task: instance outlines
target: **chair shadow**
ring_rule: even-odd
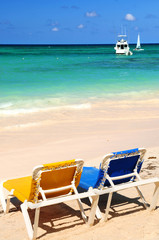
[[[81,214],[80,210],[76,210],[68,205],[64,203],[60,203],[60,204],[53,205],[46,207],[42,207],[40,213],[39,225],[38,227],[45,231],[43,233],[37,237],[37,239],[41,239],[43,237],[48,235],[48,234],[60,232],[66,229],[72,229],[76,226],[84,225],[85,224],[81,216]],[[110,209],[109,215],[109,219],[111,219],[115,217],[119,217],[125,215],[131,214],[146,209],[141,201],[139,201],[140,197],[130,198],[124,195],[118,193],[114,193],[113,196]],[[106,195],[101,195],[99,201],[99,207],[103,215],[105,212],[105,210],[108,198],[108,194],[104,194]],[[18,210],[21,210],[20,207],[21,202],[15,197],[11,199],[11,202],[14,206],[15,207],[10,209],[10,212],[14,212]],[[88,198],[86,198],[81,200],[84,206],[85,211],[89,212],[91,205],[91,204]],[[34,220],[35,210],[29,210],[29,213],[32,224],[33,224]],[[83,192],[83,188],[78,188],[79,193]],[[96,225],[100,220],[96,219],[95,220],[94,225]]]
[[[38,236],[37,239],[41,239],[43,237],[48,235],[48,234],[60,232],[66,229],[72,229],[76,226],[84,225],[85,224],[82,218],[80,210],[76,210],[64,203],[60,203],[60,204],[53,205],[45,207],[40,208],[40,215],[38,228],[40,228],[45,231],[44,232],[44,233]],[[20,206],[21,202],[15,197],[14,196],[11,200],[13,207],[10,208],[10,212],[12,212],[21,211]],[[34,224],[34,222],[35,210],[30,210],[29,208],[29,214],[32,224]],[[86,212],[89,209],[85,208]]]
[[[116,217],[120,217],[121,216],[130,214],[143,210],[145,210],[145,208],[142,202],[140,197],[128,198],[130,197],[121,194],[117,192],[114,192],[113,195],[110,208],[109,215],[109,219]],[[105,195],[101,195],[99,199],[99,203],[98,205],[100,209],[101,213],[105,213],[106,206],[108,198],[108,194],[103,194]],[[83,203],[91,207],[91,204],[88,198],[84,199],[82,199],[82,203]],[[78,192],[81,193],[85,191],[82,188],[78,187]],[[96,219],[95,224],[99,222],[101,220],[97,220]]]
[[[20,206],[22,202],[15,197],[13,197],[10,199],[10,204],[11,202],[12,206],[10,206],[9,212],[15,212],[20,210]]]
[[[38,227],[44,230],[45,232],[36,238],[39,239],[48,235],[48,234],[60,232],[67,229],[72,229],[76,226],[84,225],[85,224],[82,218],[80,210],[76,210],[64,203],[59,203],[61,204],[58,204],[46,207],[41,208],[40,214],[39,225]],[[33,225],[34,217],[34,211],[31,211],[29,212],[32,223]]]

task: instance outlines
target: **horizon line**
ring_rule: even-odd
[[[71,44],[67,43],[69,44],[65,43],[57,44],[42,43],[38,44],[40,43],[10,43],[6,44],[4,43],[0,43],[0,46],[92,46],[107,45],[115,45],[115,43],[90,43],[86,44],[88,43],[73,43]],[[142,45],[155,45],[159,44],[159,43],[142,43]],[[129,43],[129,45],[136,45],[136,43]]]

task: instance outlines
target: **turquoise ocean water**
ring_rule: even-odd
[[[37,46],[0,46],[0,115],[11,115],[21,113],[25,113],[42,111],[48,109],[57,109],[61,107],[84,108],[95,101],[100,101],[130,99],[155,98],[159,97],[159,45],[143,45],[144,51],[138,52],[133,52],[133,56],[117,56],[114,51],[114,45],[89,45],[45,46]],[[136,46],[130,46],[131,50]]]

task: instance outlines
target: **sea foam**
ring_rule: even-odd
[[[66,105],[60,106],[48,107],[38,108],[40,107],[32,108],[23,108],[7,109],[0,109],[0,115],[7,116],[11,116],[23,114],[30,114],[44,112],[48,111],[61,110],[80,110],[89,109],[91,108],[91,104],[89,103],[86,103],[82,104],[78,104]]]

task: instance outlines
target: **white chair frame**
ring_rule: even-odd
[[[114,185],[112,180],[116,180],[122,177],[114,178],[109,178],[107,175],[107,179],[110,181],[111,187],[103,187],[102,190],[90,188],[87,192],[82,193],[78,193],[74,181],[72,181],[71,185],[65,187],[57,188],[59,189],[44,190],[41,188],[39,190],[43,198],[36,203],[29,202],[26,200],[20,205],[23,215],[26,227],[28,234],[30,240],[36,240],[40,213],[40,208],[69,201],[77,200],[84,222],[86,222],[88,226],[92,226],[94,223],[95,215],[100,218],[100,212],[98,206],[99,199],[100,195],[109,194],[105,214],[104,221],[107,221],[113,193],[122,190],[134,187],[136,188],[140,196],[143,200],[144,206],[147,207],[147,205],[138,187],[144,185],[154,183],[155,187],[152,199],[149,210],[155,210],[159,194],[159,178],[141,179],[139,175],[136,170],[133,174],[133,176],[136,176],[136,181]],[[10,199],[15,195],[13,194],[14,188],[9,192],[5,192],[3,185],[4,180],[0,185],[0,198],[4,212],[4,213],[8,213],[9,211]],[[71,187],[74,191],[74,194],[70,195],[69,194],[58,197],[51,198],[47,198],[45,194],[49,192],[61,191]],[[87,217],[84,211],[81,201],[84,198],[91,198],[91,207],[89,217]],[[35,209],[34,224],[32,225],[30,217],[27,209]],[[130,175],[124,175],[124,178],[130,176]]]
[[[157,202],[159,194],[159,178],[142,179],[139,175],[136,168],[135,168],[133,173],[120,176],[116,177],[110,177],[106,172],[106,174],[105,178],[109,181],[110,185],[110,187],[104,187],[100,190],[101,189],[91,189],[96,195],[91,197],[92,199],[92,203],[90,215],[88,221],[88,225],[91,226],[94,224],[95,214],[98,219],[101,219],[101,214],[99,213],[99,209],[98,204],[100,195],[109,194],[105,211],[104,220],[105,221],[107,221],[111,203],[112,197],[114,192],[116,192],[133,187],[135,187],[142,201],[145,208],[148,208],[148,204],[145,200],[143,195],[139,188],[139,186],[145,185],[153,183],[155,184],[155,187],[153,195],[151,204],[150,205],[150,210],[154,210],[156,207]],[[135,177],[135,180],[115,185],[112,181],[126,178],[128,177]],[[141,161],[146,151],[144,148],[140,148],[139,151],[141,155],[140,159]],[[110,154],[105,156],[103,162],[106,163],[104,160],[112,161],[116,159],[111,159],[112,155],[110,155]]]
[[[39,220],[40,212],[40,208],[43,207],[52,205],[73,200],[77,200],[81,213],[84,222],[88,221],[81,202],[81,198],[85,198],[96,194],[92,192],[88,192],[79,194],[75,185],[75,178],[74,178],[70,185],[63,187],[46,190],[43,190],[40,186],[39,189],[39,193],[41,193],[42,199],[37,201],[36,203],[30,202],[26,200],[20,205],[23,214],[24,220],[28,234],[30,240],[35,240],[37,236],[37,232]],[[13,188],[10,192],[5,189],[4,190],[3,183],[6,181],[2,181],[0,185],[0,198],[2,206],[4,213],[8,213],[9,212],[10,200],[14,196],[13,191],[14,193],[14,189]],[[65,195],[57,196],[59,197],[48,198],[46,197],[46,193],[50,193],[62,191],[67,189],[73,189],[74,194],[70,193]],[[49,170],[43,171],[40,169],[44,167],[42,165],[35,168],[34,167],[33,174],[40,176],[41,176],[42,172],[51,171]],[[28,209],[35,209],[34,224],[32,225],[30,217],[28,211]],[[77,167],[77,168],[81,168],[82,171],[83,161],[81,160],[75,160]]]

